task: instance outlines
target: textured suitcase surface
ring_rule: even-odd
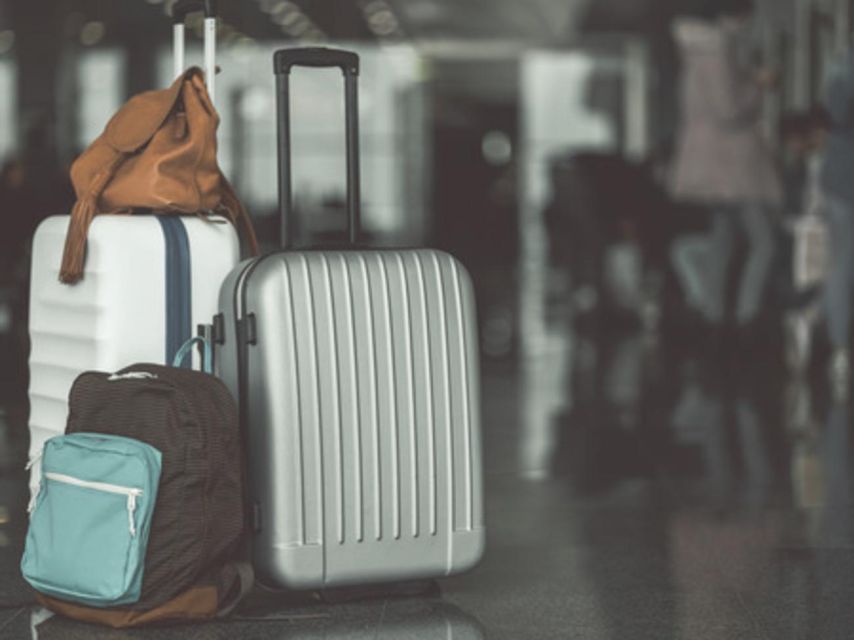
[[[36,231],[33,248],[30,309],[30,406],[31,454],[37,453],[46,439],[64,432],[67,415],[67,399],[72,381],[85,370],[112,371],[136,362],[167,363],[167,260],[175,258],[167,255],[165,233],[155,216],[98,216],[93,221],[88,239],[86,270],[84,280],[72,286],[59,283],[58,274],[69,216],[55,216],[45,220]],[[217,310],[219,285],[239,259],[239,244],[232,226],[225,221],[210,222],[194,217],[182,218],[189,246],[190,293],[189,326],[192,331],[198,323],[208,323]]]
[[[444,576],[472,567],[479,559],[484,547],[478,358],[472,287],[465,270],[450,255],[428,250],[279,252],[245,264],[233,271],[223,286],[220,303],[225,320],[225,345],[220,350],[221,375],[241,400],[248,430],[252,497],[258,508],[253,553],[257,572],[268,582],[297,589]],[[239,380],[237,359],[242,352],[245,377]]]

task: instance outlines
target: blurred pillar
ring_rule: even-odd
[[[763,105],[763,122],[766,138],[775,146],[779,144],[779,123],[784,110],[784,103],[783,86],[776,91],[770,92],[766,95]],[[779,27],[770,23],[764,23],[761,33],[762,60],[764,65],[775,70],[782,70],[785,64],[784,53],[781,49],[781,33]]]
[[[226,152],[231,158],[231,164],[230,179],[237,193],[249,193],[249,185],[246,177],[248,173],[247,168],[251,161],[251,156],[248,149],[249,133],[244,113],[243,104],[246,94],[246,87],[239,86],[232,89],[227,97],[230,105],[231,125],[230,145]]]
[[[60,95],[61,79],[60,66],[64,39],[58,35],[63,33],[64,18],[67,14],[67,4],[63,1],[50,3],[50,10],[41,2],[11,2],[12,27],[17,35],[16,42],[17,82],[17,104],[20,145],[33,169],[38,171],[42,165],[55,163],[57,156],[57,125],[60,121]]]
[[[851,43],[851,7],[850,0],[836,0],[835,5],[835,10],[834,23],[836,31],[835,36],[835,53],[838,55],[843,55],[849,51]]]
[[[811,40],[811,24],[812,4],[811,0],[796,0],[795,4],[793,50],[793,107],[797,109],[804,109],[809,108],[811,101],[811,71],[810,66],[811,52],[810,48]]]
[[[626,41],[625,56],[625,89],[624,93],[625,97],[624,119],[625,135],[624,149],[627,157],[634,160],[645,160],[650,152],[650,119],[649,114],[650,88],[650,65],[648,48],[645,42],[639,39],[630,39]]]

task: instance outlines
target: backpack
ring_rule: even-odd
[[[151,364],[136,364],[113,374],[87,371],[76,379],[70,393],[66,434],[49,440],[42,449],[40,487],[32,504],[31,519],[21,566],[23,574],[47,607],[69,616],[116,626],[132,626],[154,621],[211,617],[237,602],[253,583],[245,566],[232,562],[241,540],[244,523],[243,492],[243,459],[236,404],[224,384],[210,373],[210,344],[195,337],[176,354],[177,368],[197,341],[204,345],[206,373]]]

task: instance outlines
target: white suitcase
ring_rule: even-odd
[[[143,215],[121,216],[96,216],[89,231],[84,279],[73,286],[59,283],[59,271],[70,215],[48,217],[36,230],[33,246],[30,298],[30,453],[33,461],[47,439],[64,432],[67,418],[67,397],[74,378],[86,370],[112,371],[134,362],[171,363],[172,356],[183,340],[194,335],[197,324],[208,324],[217,311],[219,286],[239,260],[239,241],[233,226],[223,218],[210,218]],[[205,32],[207,78],[214,68],[212,46],[215,18],[207,17]],[[183,70],[183,22],[174,24],[176,74]],[[30,478],[39,478],[37,467]]]
[[[94,219],[88,236],[85,278],[73,286],[60,283],[58,276],[69,216],[55,216],[44,220],[36,231],[33,248],[30,307],[30,453],[40,452],[45,439],[64,432],[67,415],[67,395],[76,376],[87,370],[112,371],[134,362],[168,363],[176,344],[195,333],[196,324],[208,324],[217,310],[220,283],[239,260],[239,243],[232,225],[223,219],[208,221],[193,217],[165,218],[161,221],[185,228],[189,254],[189,274],[179,266],[167,275],[167,262],[174,253],[158,216],[99,216]],[[187,274],[191,290],[178,296],[190,303],[167,304],[167,295],[174,298]],[[171,311],[172,323],[167,322],[167,311]]]

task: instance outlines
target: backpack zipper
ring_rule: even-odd
[[[141,371],[132,371],[121,374],[115,373],[106,378],[109,381],[113,381],[131,379],[158,379],[157,375],[149,372]]]
[[[44,477],[49,480],[75,486],[118,495],[125,495],[127,498],[127,505],[129,528],[130,536],[136,537],[136,527],[134,519],[134,513],[136,509],[137,498],[143,495],[143,489],[127,487],[115,484],[91,481],[81,479],[61,473],[51,472],[45,472]]]

